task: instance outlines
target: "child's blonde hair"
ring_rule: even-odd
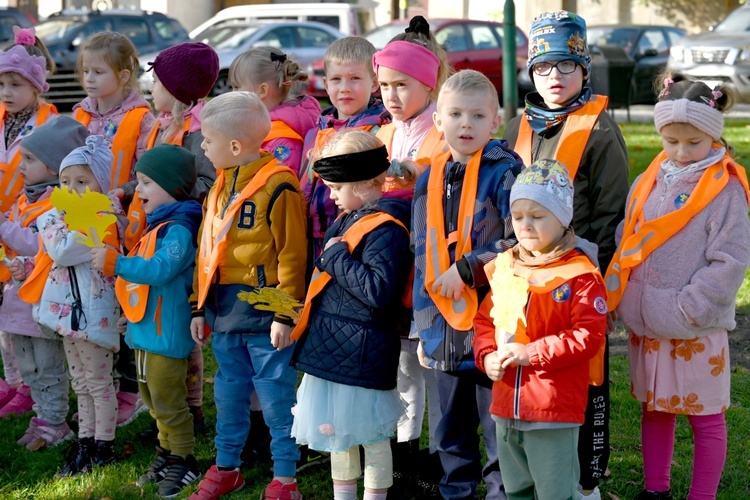
[[[129,70],[129,78],[122,87],[129,92],[134,90],[140,92],[138,81],[139,65],[136,49],[129,38],[119,33],[108,31],[91,34],[79,47],[77,62],[77,72],[82,85],[84,80],[83,71],[83,58],[86,52],[99,54],[116,75],[125,70]]]
[[[209,101],[201,111],[201,120],[203,127],[210,128],[229,140],[238,140],[251,148],[260,147],[271,128],[270,116],[265,106],[256,94],[244,91],[223,93]]]
[[[329,64],[338,64],[363,63],[369,74],[373,78],[376,76],[372,65],[372,56],[375,54],[376,50],[372,43],[363,37],[353,36],[349,36],[335,41],[329,46],[324,55],[324,70],[327,74]]]
[[[491,112],[491,116],[497,116],[499,112],[499,102],[497,93],[495,88],[491,81],[484,75],[478,71],[466,69],[458,72],[454,74],[446,80],[439,93],[437,103],[439,109],[443,96],[448,93],[469,94],[476,94],[485,95],[488,99]]]
[[[194,104],[185,104],[172,95],[165,87],[164,92],[169,95],[172,100],[170,112],[172,116],[172,120],[162,133],[162,142],[166,143],[182,133],[185,122],[184,114],[192,108]],[[154,71],[153,74],[154,82],[158,81],[158,77]],[[158,120],[154,122],[154,127],[159,127],[160,125]]]
[[[263,83],[270,83],[278,87],[282,92],[284,101],[292,100],[302,93],[306,88],[306,83],[308,79],[308,74],[300,68],[298,64],[287,56],[284,52],[277,48],[269,46],[253,47],[242,53],[234,59],[230,66],[228,76],[230,85],[236,88],[245,86],[249,86],[254,88]]]
[[[430,30],[430,26],[423,16],[416,16],[411,19],[408,27],[405,31],[394,36],[389,42],[400,41],[405,41],[422,46],[431,51],[440,60],[435,88],[431,91],[430,96],[433,100],[436,100],[442,86],[454,71],[448,59],[446,51],[439,45],[435,39],[435,35]]]
[[[384,143],[374,134],[360,129],[348,128],[336,133],[322,148],[316,160],[329,157],[362,152],[384,147]],[[387,176],[402,178],[406,182],[416,179],[420,170],[418,165],[410,160],[397,161],[393,160],[387,170],[373,179],[351,183],[353,193],[365,202],[374,201],[374,199],[367,199],[367,193],[376,190],[381,190]],[[354,164],[351,168],[357,168]]]

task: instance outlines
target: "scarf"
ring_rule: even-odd
[[[52,181],[45,182],[30,186],[24,186],[23,190],[26,195],[28,203],[35,203],[47,190],[50,187],[55,188],[53,187],[59,186],[59,179],[56,178]]]
[[[4,118],[5,132],[5,147],[8,148],[18,136],[26,133],[33,127],[29,126],[27,130],[25,127],[31,117],[38,108],[38,102],[36,102],[26,108],[16,113],[6,113]]]
[[[590,88],[584,87],[578,97],[568,104],[560,108],[555,109],[551,109],[547,107],[538,92],[530,93],[526,98],[526,104],[524,114],[530,125],[536,134],[541,135],[547,131],[556,127],[563,123],[566,119],[568,114],[578,109],[590,100],[592,92]]]
[[[549,252],[536,256],[518,244],[512,249],[515,267],[526,269],[530,271],[549,264],[558,261],[566,255],[578,245],[578,237],[576,236],[572,227],[568,227],[557,243]]]

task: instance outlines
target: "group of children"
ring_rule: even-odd
[[[71,120],[40,99],[51,64],[32,31],[18,31],[15,46],[0,54],[0,81],[4,134],[0,236],[6,253],[0,323],[5,381],[0,389],[1,415],[36,412],[19,444],[31,450],[54,446],[74,437],[66,422],[68,378],[78,398],[78,435],[58,475],[75,475],[114,461],[114,430],[145,404],[156,421],[159,442],[154,459],[137,484],[158,483],[160,496],[173,497],[202,476],[194,455],[194,421],[201,417],[202,347],[210,343],[219,368],[214,379],[216,458],[190,499],[214,499],[243,488],[242,453],[258,409],[269,429],[273,474],[263,499],[302,499],[296,480],[299,445],[330,453],[334,499],[356,499],[358,478],[364,475],[365,500],[385,499],[397,478],[402,495],[415,485],[422,420],[428,402],[431,468],[439,470],[439,496],[448,499],[473,498],[482,480],[489,498],[599,498],[598,480],[607,468],[609,401],[606,337],[609,313],[616,309],[629,331],[632,393],[643,405],[644,498],[669,498],[675,414],[688,414],[697,449],[689,498],[715,497],[726,453],[725,409],[730,405],[727,330],[734,328],[734,299],[750,262],[747,177],[722,138],[723,113],[732,103],[732,90],[664,75],[654,116],[665,149],[629,189],[627,152],[620,130],[606,112],[607,97],[594,95],[586,85],[591,69],[584,19],[562,10],[537,17],[530,28],[528,70],[537,91],[528,95],[525,113],[505,126],[504,140],[493,139],[500,126],[497,93],[488,78],[470,69],[453,74],[423,17],[379,51],[359,36],[337,40],[326,50],[324,82],[332,107],[322,112],[315,99],[297,94],[306,75],[285,53],[270,47],[253,48],[233,61],[229,77],[235,90],[203,102],[219,72],[216,53],[203,43],[184,43],[161,52],[153,63],[155,120],[133,82],[139,64],[131,43],[118,33],[96,33],[80,46],[79,65],[86,97]],[[77,193],[109,193],[117,220],[99,237],[71,228],[49,198],[55,185]],[[117,417],[121,400],[130,406],[128,418]],[[487,460],[480,455],[479,424],[482,428]]]

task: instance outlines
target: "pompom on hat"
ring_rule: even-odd
[[[45,57],[41,56],[30,55],[23,45],[34,45],[21,43],[11,47],[6,51],[0,51],[0,74],[12,72],[18,74],[30,82],[36,89],[40,93],[46,92],[49,88],[49,84],[46,82],[47,70]]]
[[[562,10],[561,11],[544,13],[538,16],[533,20],[529,34],[527,68],[533,79],[532,71],[533,65],[539,62],[565,60],[572,60],[584,67],[584,77],[590,73],[591,59],[587,42],[587,32],[585,20],[576,14]]]
[[[377,76],[378,68],[382,66],[398,71],[414,78],[432,89],[436,87],[440,62],[437,56],[426,48],[408,41],[394,41],[389,43],[381,50],[375,53],[372,58],[373,68]]]
[[[91,170],[103,193],[109,192],[111,185],[111,174],[113,159],[114,159],[110,144],[104,136],[98,135],[92,135],[87,137],[85,145],[72,150],[62,161],[59,169],[60,175],[68,167],[78,165],[87,165]]]
[[[219,72],[219,59],[215,50],[203,42],[186,42],[161,51],[153,62],[148,63],[166,90],[182,103],[190,105],[207,96],[215,83]]]
[[[517,199],[526,199],[535,201],[551,212],[566,228],[570,225],[573,215],[573,201],[574,191],[573,184],[567,169],[562,163],[552,159],[540,159],[533,163],[522,171],[511,188],[510,201],[511,206]]]

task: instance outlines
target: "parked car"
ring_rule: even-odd
[[[21,12],[17,8],[11,7],[0,7],[0,44],[5,44],[14,40],[14,34],[11,28],[16,25],[22,28],[27,28],[32,27],[35,23],[31,18]]]
[[[630,104],[651,104],[655,102],[655,95],[653,84],[655,77],[665,69],[670,49],[676,43],[686,34],[684,30],[670,26],[630,25],[595,25],[588,27],[587,38],[589,45],[595,47],[599,45],[615,45],[621,47],[624,51],[635,63],[630,87],[631,91]]]
[[[137,10],[110,10],[108,11],[63,11],[48,17],[46,21],[36,26],[36,34],[46,45],[57,66],[57,72],[47,78],[51,89],[43,96],[49,101],[64,108],[76,103],[83,99],[86,95],[80,84],[76,70],[76,64],[79,46],[91,34],[101,31],[113,31],[121,33],[129,37],[140,54],[154,52],[189,40],[187,32],[178,21],[161,13]]]
[[[322,22],[348,35],[362,35],[375,27],[374,18],[374,9],[370,6],[355,3],[343,2],[335,3],[280,3],[241,5],[225,8],[190,32],[190,38],[199,39],[205,36],[204,31],[209,28],[240,22],[251,22],[267,20],[286,21],[292,20]]]
[[[722,82],[732,83],[738,91],[741,102],[750,102],[750,3],[746,3],[730,13],[709,32],[684,37],[680,42],[671,48],[668,63],[669,69],[706,82],[712,88]]]
[[[234,59],[241,53],[253,47],[267,45],[281,49],[304,69],[315,61],[322,58],[328,46],[336,40],[345,37],[344,34],[326,24],[315,22],[293,21],[259,21],[250,23],[235,23],[204,30],[201,37],[194,40],[205,42],[218,52],[220,69],[218,77],[210,95],[218,95],[232,90],[228,80],[229,67]],[[152,73],[143,71],[139,81],[143,91],[150,91],[153,79]],[[152,53],[141,58],[141,67],[145,70],[148,62],[154,60],[158,53]]]

